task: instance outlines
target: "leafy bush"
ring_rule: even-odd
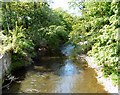
[[[10,50],[12,53],[12,69],[16,68],[20,66],[24,66],[24,65],[29,63],[29,65],[32,61],[32,59],[35,55],[34,49],[34,45],[32,41],[33,40],[31,40],[27,38],[26,39],[25,33],[25,29],[21,28],[23,27],[18,27],[16,24],[16,28],[12,30],[9,31],[9,35],[8,38],[9,40],[5,43],[9,45],[7,46],[11,46]]]
[[[37,55],[39,48],[44,48],[48,50],[49,51],[55,50],[59,50],[60,45],[66,42],[68,37],[69,31],[71,28],[71,24],[72,18],[70,15],[65,12],[64,12],[61,10],[57,10],[59,12],[55,12],[57,11],[55,10],[52,10],[47,2],[38,2],[40,3],[32,2],[28,3],[22,2],[6,2],[2,4],[2,10],[3,14],[2,15],[2,30],[4,31],[4,35],[1,35],[7,37],[1,42],[5,42],[0,46],[4,45],[5,50],[11,51],[12,53],[12,68],[22,66],[28,63],[30,63],[32,62],[32,58],[36,56],[34,55]],[[70,19],[71,21],[69,21],[69,17]]]
[[[120,57],[119,51],[120,51],[118,47],[119,47],[118,30],[119,25],[118,22],[119,12],[118,10],[120,6],[120,3],[112,1],[113,2],[87,2],[79,3],[83,5],[82,14],[83,12],[81,19],[78,19],[77,24],[74,24],[73,26],[73,30],[70,34],[69,36],[71,41],[75,44],[77,45],[75,51],[77,54],[86,53],[86,50],[89,56],[93,56],[95,59],[95,63],[102,66],[101,70],[103,73],[105,77],[110,77],[117,86],[118,80],[118,67],[119,55]],[[87,43],[85,44],[80,44],[85,42],[87,41]],[[76,51],[77,49],[77,53]]]

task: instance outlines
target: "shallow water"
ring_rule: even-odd
[[[51,56],[41,57],[39,62],[36,62],[30,66],[14,72],[13,75],[19,78],[19,79],[14,82],[9,88],[10,89],[3,89],[3,93],[106,93],[106,94],[103,95],[108,95],[107,93],[104,89],[104,87],[97,82],[95,70],[89,67],[88,68],[86,61],[84,61],[84,59],[75,60],[70,59],[69,56],[71,54],[74,47],[73,45],[67,45],[63,47],[62,47],[61,51],[65,56]],[[67,56],[69,57],[66,57]]]
[[[94,70],[94,69],[87,67],[86,64],[80,63],[75,60],[72,60],[65,57],[42,57],[40,61],[40,63],[36,63],[27,68],[24,68],[15,72],[19,72],[18,73],[14,73],[15,76],[20,78],[11,85],[9,90],[6,89],[2,91],[5,93],[7,92],[12,93],[106,93],[103,86],[97,83],[96,74]]]

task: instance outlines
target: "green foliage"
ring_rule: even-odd
[[[115,82],[113,83],[117,83],[117,79],[118,73],[117,73],[119,57],[120,48],[117,48],[120,46],[119,41],[120,41],[117,36],[118,34],[118,29],[120,25],[118,23],[119,12],[118,10],[120,6],[120,2],[114,2],[114,0],[111,2],[79,2],[79,0],[72,0],[71,6],[73,4],[75,9],[76,5],[81,10],[79,11],[83,13],[81,17],[76,17],[78,16],[73,17],[64,11],[60,9],[52,10],[47,2],[38,2],[40,3],[33,2],[29,3],[21,2],[6,2],[2,4],[2,13],[3,11],[2,18],[2,31],[4,31],[0,33],[0,52],[8,50],[12,52],[12,57],[13,67],[11,68],[22,66],[32,62],[32,59],[38,51],[35,51],[39,48],[43,47],[50,51],[55,50],[59,50],[59,47],[63,44],[68,41],[68,43],[70,42],[76,46],[75,51],[73,55],[75,56],[75,55],[83,53],[87,53],[89,56],[93,56],[95,58],[96,64],[101,65],[102,69],[101,69],[106,77],[110,77]]]
[[[119,53],[119,45],[118,32],[119,26],[118,22],[119,12],[118,10],[120,6],[120,3],[112,1],[113,2],[84,2],[77,4],[78,2],[73,4],[81,5],[84,7],[81,9],[82,15],[74,25],[73,23],[73,31],[69,33],[70,41],[77,45],[75,52],[78,54],[82,53],[86,53],[86,51],[89,56],[93,56],[95,59],[95,63],[101,66],[102,67],[101,69],[104,74],[105,77],[110,77],[113,81],[114,85],[118,83],[118,78],[117,80],[118,74],[118,63],[120,54]],[[86,42],[88,43],[85,43]]]
[[[47,2],[32,2],[28,3],[24,2],[4,2],[2,5],[2,13],[3,11],[2,18],[2,30],[4,31],[1,35],[0,33],[0,37],[5,38],[1,40],[1,44],[0,47],[4,46],[4,50],[7,51],[11,51],[12,53],[12,68],[15,68],[20,66],[24,66],[24,65],[32,62],[32,60],[38,52],[38,48],[45,48],[49,51],[55,50],[59,50],[59,47],[68,40],[68,36],[69,32],[72,28],[71,26],[72,20],[74,18],[64,11],[60,10],[52,10],[49,6]],[[2,49],[1,47],[1,49],[0,52]]]
[[[50,48],[54,48],[52,49],[57,48],[59,48],[62,43],[63,45],[64,41],[67,41],[67,39],[66,39],[68,34],[67,33],[65,30],[65,27],[63,26],[59,26],[51,25],[50,27],[49,25],[48,31],[45,36],[45,37],[47,41],[49,49]]]

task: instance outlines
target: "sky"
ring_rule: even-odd
[[[54,3],[51,4],[51,7],[54,9],[59,8],[59,7],[66,11],[66,9],[69,13],[77,15],[81,15],[82,14],[78,13],[77,9],[75,10],[74,8],[74,10],[71,8],[69,8],[69,4],[67,3],[71,0],[52,0]]]
[[[51,7],[54,9],[57,8],[61,7],[62,8],[65,10],[68,10],[69,9],[68,2],[71,0],[53,0],[54,3],[53,3]]]

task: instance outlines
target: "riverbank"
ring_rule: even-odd
[[[101,67],[96,64],[95,65],[94,58],[92,57],[90,57],[86,55],[81,54],[83,55],[78,55],[78,58],[84,58],[87,62],[89,67],[94,68],[97,74],[97,77],[96,77],[99,83],[103,85],[106,91],[108,91],[108,93],[118,93],[118,86],[115,86],[113,85],[111,80],[109,79],[111,78],[104,78],[102,72],[100,70]]]

